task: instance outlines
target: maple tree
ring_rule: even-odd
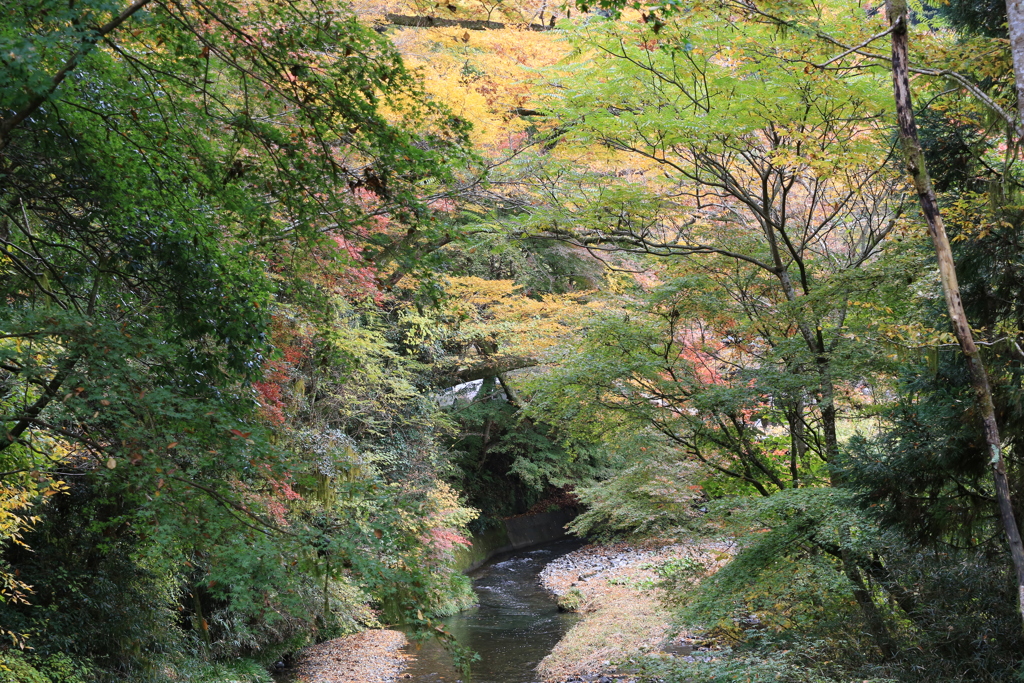
[[[700,350],[717,357],[717,363],[735,368],[740,390],[744,380],[768,368],[763,355],[745,369],[715,347],[724,340],[753,346],[772,337],[764,331],[768,325],[789,324],[796,342],[801,338],[800,321],[792,309],[771,316],[737,336],[733,333],[738,324],[725,315],[725,325],[716,326],[715,314],[732,304],[743,313],[741,317],[754,320],[770,298],[763,286],[745,286],[754,280],[746,274],[757,269],[781,279],[782,273],[773,273],[771,255],[774,240],[766,228],[785,221],[786,212],[778,210],[766,217],[759,214],[771,192],[786,182],[771,182],[770,170],[804,156],[813,145],[796,154],[780,152],[763,161],[758,160],[758,147],[764,137],[756,132],[761,121],[779,129],[781,139],[792,134],[793,124],[774,107],[791,99],[790,94],[802,92],[800,81],[836,80],[807,101],[806,111],[838,110],[846,101],[843,81],[865,87],[863,102],[873,101],[880,106],[871,114],[840,119],[859,131],[847,138],[836,136],[837,149],[852,140],[868,141],[874,134],[876,151],[885,151],[891,124],[883,114],[888,107],[877,98],[884,93],[882,80],[899,61],[897,86],[908,72],[941,79],[928,103],[939,113],[928,135],[962,136],[951,146],[948,138],[937,140],[970,159],[970,169],[984,168],[981,179],[943,155],[945,150],[913,147],[910,164],[916,176],[922,172],[925,154],[942,163],[947,188],[970,196],[980,183],[994,215],[1003,216],[1004,228],[1011,231],[1017,216],[1004,202],[1018,184],[1013,170],[1017,154],[1014,116],[1007,110],[1008,55],[1001,44],[975,36],[953,36],[941,30],[929,30],[922,39],[926,46],[910,56],[909,69],[905,51],[899,60],[880,55],[869,46],[875,41],[906,29],[909,20],[886,31],[880,14],[873,23],[864,21],[863,7],[848,5],[813,5],[809,3],[721,3],[649,6],[636,3],[596,3],[615,12],[630,8],[619,22],[597,22],[582,29],[584,46],[595,50],[585,56],[615,63],[601,70],[597,83],[579,87],[577,102],[563,75],[557,75],[557,102],[570,115],[564,116],[556,157],[561,151],[565,160],[537,161],[545,190],[569,199],[567,207],[548,204],[518,224],[539,231],[547,231],[608,255],[609,264],[621,268],[625,262],[637,269],[648,267],[648,256],[702,263],[686,272],[684,288],[669,281],[658,292],[640,324],[633,323],[635,308],[617,324],[609,319],[607,331],[594,337],[594,343],[584,349],[587,355],[558,381],[597,391],[597,404],[614,411],[634,410],[653,422],[647,415],[661,413],[667,439],[694,432],[693,424],[714,412],[693,398],[708,384],[720,384],[722,379],[712,376],[692,381],[705,362],[681,354],[675,376],[659,369],[661,354],[674,359],[692,331],[707,325],[713,332]],[[808,544],[818,547],[846,579],[832,584],[824,575],[812,579],[822,588],[813,601],[832,589],[852,597],[882,659],[895,662],[900,659],[895,632],[897,621],[890,621],[871,595],[870,582],[875,581],[924,633],[931,633],[938,625],[926,616],[927,609],[907,592],[900,556],[892,548],[908,542],[905,538],[894,537],[853,540],[852,529],[862,533],[876,521],[859,517],[844,491],[800,494],[787,491],[764,497],[764,502],[752,504],[758,512],[755,525],[766,523],[768,535],[751,541],[743,560],[723,572],[717,588],[707,593],[708,600],[698,602],[701,611],[689,612],[689,619],[706,619],[715,607],[743,595],[749,610],[772,610],[772,606],[762,603],[742,585],[770,586],[768,596],[782,588],[769,582],[782,556],[804,568],[817,563],[813,553],[805,554]],[[811,295],[802,302],[819,317],[811,325],[827,333],[830,328],[816,323],[830,320],[829,308],[837,294],[852,294],[847,311],[862,307],[889,317],[889,334],[875,337],[875,342],[900,340],[904,331],[913,339],[913,324],[902,324],[892,309],[901,286],[886,252],[901,252],[888,243],[887,237],[908,238],[908,230],[897,220],[890,235],[881,237],[878,254],[858,265],[867,267],[850,281],[847,273],[843,286],[818,301]],[[890,451],[873,452],[869,462],[848,461],[847,445],[829,437],[830,467],[833,483],[850,490],[871,480],[890,505],[907,512],[915,506],[907,499],[924,491],[908,481],[895,481],[887,463],[890,458],[900,460],[899,466],[907,475],[929,481],[929,475],[912,468],[926,466],[920,458],[919,443],[901,439],[894,425],[887,444],[896,446]],[[836,345],[832,362],[843,368],[842,354],[853,352],[848,358],[860,357],[847,367],[859,375],[882,369],[880,355],[869,345],[856,352],[856,344]],[[1001,448],[981,457],[991,458],[996,470],[996,492],[986,487],[988,509],[997,498],[1004,513],[1010,502],[1010,484],[998,471],[1010,449]],[[902,179],[890,175],[890,186],[878,204],[913,221]],[[993,347],[995,359],[1014,354],[1007,346],[1018,333],[1007,321],[1000,323],[1001,334],[977,330]],[[831,321],[842,320],[831,332],[850,341],[865,336],[865,321],[869,330],[879,322],[841,316]],[[930,479],[931,492],[941,488],[948,502],[963,483],[953,474],[957,466],[950,465]],[[1006,412],[1016,399],[1014,361],[991,360],[1001,371]],[[913,396],[908,398],[904,426],[921,419],[951,395],[936,393],[934,398],[915,407]],[[993,218],[980,210],[957,227],[968,231],[957,239],[970,240],[974,234],[988,235],[987,228],[970,225],[973,220],[987,226]],[[757,220],[733,220],[731,227],[710,234],[707,216],[753,214]],[[738,137],[731,156],[709,160],[705,151],[732,133]],[[637,358],[626,371],[595,378],[594,368],[609,368],[611,358]],[[976,466],[976,448],[963,446],[946,451],[946,455],[959,454],[961,471]],[[750,49],[752,66],[738,85],[721,75],[731,69],[742,69],[744,50]],[[737,238],[745,230],[765,232],[760,254]],[[743,176],[727,172],[751,160],[759,161],[767,173]],[[953,338],[947,333],[932,332],[926,338],[919,334],[913,343],[934,347]],[[979,269],[1000,272],[993,264],[980,265],[989,259],[965,245],[963,253]],[[914,436],[927,432],[933,445],[939,434],[949,434],[956,429],[931,422]],[[811,274],[809,281],[820,287],[829,275],[827,268],[815,263],[805,270]],[[947,246],[940,256],[944,261],[942,278],[948,296],[953,255]],[[996,424],[991,391],[983,391],[980,406],[985,408],[985,423]],[[581,163],[600,173],[603,182],[578,180],[587,174],[573,172],[572,165]],[[957,337],[970,339],[971,331],[961,309],[949,308],[961,330]],[[658,316],[678,315],[683,335],[673,331],[673,326],[650,322]],[[764,387],[770,387],[776,399],[785,385],[784,374],[774,378],[765,377]],[[581,140],[606,147],[564,150],[563,143],[573,141],[574,133]],[[713,302],[693,320],[691,299],[702,297]],[[1016,522],[1004,514],[1004,527],[1012,549],[1017,532]],[[795,676],[797,669],[766,666],[765,671],[780,677]],[[979,292],[995,290],[973,280],[975,306],[984,311]],[[823,411],[839,404],[819,389],[817,402]],[[978,577],[990,570],[1002,577],[1004,568],[976,562]],[[822,153],[829,163],[843,163],[857,155]],[[930,218],[938,214],[936,200],[929,190],[925,208]],[[610,178],[627,176],[634,187],[608,187]],[[731,259],[747,262],[730,269],[706,265]],[[902,121],[910,111],[907,97],[896,103]],[[888,296],[873,298],[870,288],[892,286]],[[672,416],[672,405],[689,406],[689,415]],[[839,220],[847,230],[858,221],[852,213]],[[862,276],[861,284],[875,283],[865,290],[845,289]],[[717,287],[732,292],[730,298],[707,296]],[[754,392],[749,390],[745,410],[757,410]],[[660,203],[637,198],[652,196],[650,186],[661,192]],[[713,108],[713,95],[728,93],[719,109]],[[929,539],[947,549],[954,543],[948,535],[941,540]],[[645,158],[623,171],[623,158]],[[791,239],[777,238],[782,254],[791,246]],[[960,199],[960,205],[985,201],[984,196]],[[970,409],[959,412],[963,421],[977,416]],[[567,391],[562,404],[567,415],[572,413]],[[806,162],[813,171],[826,167],[812,159]],[[970,153],[964,140],[973,138],[978,146]],[[857,484],[843,483],[850,472],[856,473]],[[776,88],[757,91],[762,82],[776,84]],[[889,168],[888,161],[876,156],[878,168]],[[792,578],[785,568],[777,577],[784,582]],[[985,543],[972,536],[968,549]],[[976,527],[965,517],[962,532]],[[737,619],[733,606],[720,612]],[[683,306],[671,295],[678,286]],[[735,672],[727,666],[713,669],[724,674]],[[636,330],[635,338],[622,333],[631,326]],[[935,508],[928,513],[935,520],[943,514]],[[847,187],[856,192],[864,186],[848,182]],[[956,509],[965,512],[970,505],[963,500]],[[816,346],[808,339],[807,349],[814,355]],[[941,602],[933,595],[928,596],[930,606]],[[915,276],[912,270],[903,282],[912,283]],[[757,34],[749,49],[744,39]],[[624,253],[635,255],[631,260],[615,257]],[[715,127],[724,118],[725,133]],[[673,275],[683,269],[661,268]],[[985,320],[992,320],[990,301]],[[718,283],[707,277],[708,273],[718,275]],[[916,20],[930,28],[919,13]],[[739,198],[739,210],[729,203]],[[793,598],[804,605],[810,598]],[[819,359],[827,346],[818,346]],[[791,50],[779,49],[782,44],[792,45]],[[832,192],[829,202],[843,193]],[[702,26],[703,17],[715,17]],[[796,180],[798,186],[805,187],[807,181]],[[829,180],[835,179],[834,169],[829,171]],[[892,527],[879,527],[882,535]],[[1001,609],[999,619],[1004,619],[1006,610]],[[996,669],[1004,663],[990,662]],[[1010,272],[999,277],[1012,279]],[[985,519],[986,530],[993,520]],[[976,359],[972,364],[984,369]],[[946,477],[944,485],[935,481]],[[792,263],[801,262],[795,254]],[[897,372],[892,365],[886,372]]]
[[[537,196],[527,217],[502,221],[512,229],[548,235],[600,254],[650,256],[689,264],[666,267],[663,278],[678,278],[679,298],[719,290],[719,321],[671,310],[670,294],[663,294],[666,314],[682,317],[667,330],[666,343],[685,344],[686,320],[706,325],[741,348],[763,347],[757,365],[764,369],[774,364],[812,377],[821,438],[814,447],[827,462],[838,456],[835,359],[853,352],[844,329],[852,302],[872,286],[871,265],[899,218],[901,185],[889,170],[882,115],[885,110],[875,80],[848,81],[812,73],[766,72],[761,64],[766,51],[779,60],[814,60],[808,45],[755,28],[718,28],[715,13],[697,13],[653,28],[642,23],[589,26],[580,33],[580,51],[599,61],[603,79],[573,82],[560,97],[559,119],[573,122],[555,152],[565,159],[578,155],[594,163],[595,171],[572,172],[564,161],[538,165],[552,202]],[[790,424],[805,424],[812,401],[796,396]],[[589,151],[595,143],[610,151],[602,155]]]
[[[361,470],[318,469],[318,459],[341,457],[351,445],[339,427],[366,439],[359,451],[377,449],[416,400],[408,377],[394,377],[390,365],[398,358],[380,331],[351,319],[384,307],[384,278],[421,267],[420,253],[445,239],[432,207],[453,179],[452,163],[469,158],[463,121],[427,98],[392,46],[340,4],[113,2],[26,4],[0,20],[2,46],[0,265],[6,307],[0,340],[5,561],[33,593],[14,583],[4,610],[5,632],[37,634],[31,643],[41,655],[56,650],[89,659],[112,678],[157,666],[162,652],[182,653],[194,637],[203,657],[232,659],[244,652],[275,657],[321,630],[352,628],[356,619],[373,620],[359,604],[400,594],[397,609],[445,610],[446,601],[465,600],[466,586],[443,569],[456,530],[473,516],[449,495],[420,496],[418,491],[443,491],[432,470],[398,487],[384,477],[417,451],[411,444],[390,467],[365,461]],[[430,416],[402,425],[430,456]],[[31,530],[17,520],[26,504],[44,513]],[[302,440],[314,428],[325,433],[314,449]],[[439,518],[424,526],[419,513],[428,510]],[[20,528],[31,551],[14,543]],[[42,497],[67,483],[67,494]],[[402,561],[423,553],[430,563]],[[176,603],[187,617],[177,624]],[[80,529],[73,537],[54,530]]]

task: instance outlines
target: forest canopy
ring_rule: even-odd
[[[441,621],[473,601],[460,550],[507,518],[575,500],[574,533],[591,538],[730,538],[737,553],[717,574],[673,579],[670,601],[678,629],[699,629],[730,653],[707,661],[637,660],[642,674],[662,680],[1013,680],[1021,674],[1021,363],[1021,126],[1014,19],[1001,3],[715,2],[482,3],[169,0],[6,1],[0,14],[0,395],[0,676],[23,682],[268,680],[267,666],[309,643],[391,623],[435,634],[462,660],[471,660]]]

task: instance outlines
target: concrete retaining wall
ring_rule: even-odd
[[[566,537],[564,526],[575,518],[576,513],[568,510],[560,510],[552,512],[512,518],[505,521],[508,536],[512,546],[516,550],[546,542],[562,539]]]
[[[472,537],[472,546],[462,548],[456,551],[456,568],[466,573],[478,568],[490,559],[501,554],[561,539],[567,536],[563,527],[577,515],[574,511],[562,510],[559,511],[506,519],[501,526]]]

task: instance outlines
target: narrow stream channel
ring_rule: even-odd
[[[577,539],[548,544],[498,559],[473,573],[474,587],[480,605],[444,620],[449,629],[462,643],[478,653],[481,659],[473,664],[471,680],[462,683],[530,683],[537,680],[535,667],[551,650],[577,618],[575,614],[559,612],[553,598],[539,585],[538,574],[548,562],[581,546]],[[428,641],[419,646],[411,645],[405,650],[413,657],[406,672],[414,683],[453,683],[460,678],[451,663],[451,658],[436,642]]]

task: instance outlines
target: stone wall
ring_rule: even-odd
[[[495,556],[552,541],[559,540],[567,536],[563,527],[577,515],[574,511],[566,510],[516,517],[504,520],[502,525],[472,537],[472,546],[456,550],[456,567],[465,573],[473,571]]]

